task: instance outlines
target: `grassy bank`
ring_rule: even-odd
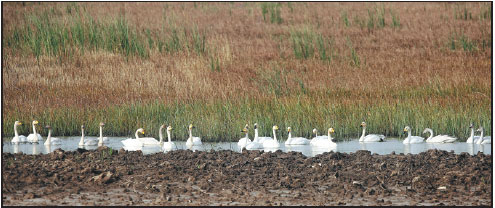
[[[140,3],[86,2],[36,3],[8,2],[3,6],[2,118],[2,136],[13,136],[13,121],[18,120],[27,123],[34,119],[52,126],[56,135],[80,135],[80,124],[85,124],[89,134],[95,135],[99,121],[107,122],[105,132],[109,135],[132,135],[140,126],[156,137],[160,123],[171,123],[175,128],[174,135],[179,139],[186,138],[186,124],[193,123],[198,127],[195,133],[208,141],[230,141],[241,137],[240,129],[246,124],[260,124],[262,134],[271,136],[271,125],[279,125],[282,138],[286,137],[286,127],[291,125],[295,135],[309,137],[312,129],[317,128],[322,133],[331,126],[336,128],[336,138],[358,137],[360,121],[366,120],[369,132],[401,137],[404,125],[412,126],[416,136],[427,126],[436,132],[466,138],[469,123],[483,126],[491,135],[491,58],[491,7],[490,3],[466,2],[413,3],[409,2],[381,3],[248,3],[194,3],[144,2]],[[22,126],[21,133],[28,134],[28,126]]]
[[[362,102],[334,101],[325,99],[321,100],[312,100],[305,96],[300,96],[296,98],[265,100],[248,100],[202,102],[165,104],[158,101],[147,104],[137,104],[118,106],[94,110],[86,110],[65,108],[30,116],[22,114],[4,118],[4,122],[9,124],[14,122],[15,118],[27,123],[34,118],[38,119],[42,126],[48,124],[52,126],[56,135],[80,135],[80,125],[84,123],[88,135],[98,135],[98,123],[103,120],[106,124],[105,129],[105,135],[132,136],[136,129],[141,127],[145,129],[148,135],[158,138],[158,129],[161,124],[169,124],[174,127],[173,134],[174,140],[186,140],[188,136],[187,127],[191,122],[197,127],[194,131],[194,135],[200,136],[204,141],[235,141],[243,136],[240,131],[246,123],[250,125],[250,135],[254,136],[253,124],[258,122],[260,135],[272,136],[272,125],[278,125],[281,130],[278,134],[280,138],[286,139],[287,135],[286,128],[291,125],[294,135],[312,138],[312,129],[317,128],[321,133],[325,133],[328,128],[333,127],[336,131],[335,135],[336,139],[356,138],[361,134],[360,124],[364,119],[368,125],[367,132],[372,133],[378,133],[396,137],[405,137],[403,130],[406,125],[413,127],[413,135],[420,135],[424,128],[432,128],[436,134],[450,134],[464,140],[469,136],[469,123],[473,122],[486,128],[485,134],[491,135],[490,112],[482,109],[487,109],[490,103],[471,103],[452,106],[447,106],[443,103],[437,103],[426,100],[420,103],[408,100],[389,102],[379,101],[373,104]],[[7,134],[12,134],[12,125],[3,125],[3,131]],[[21,133],[28,134],[31,130],[29,123],[20,129]],[[470,108],[471,105],[480,105],[487,108]]]

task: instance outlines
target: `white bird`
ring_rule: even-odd
[[[196,127],[191,124],[189,126],[189,137],[187,141],[186,140],[186,145],[189,146],[197,146],[202,145],[202,143],[200,137],[193,137],[192,134],[192,129]]]
[[[141,137],[136,139],[140,140],[139,141],[143,143],[143,145],[147,146],[150,145],[160,145],[160,142],[154,138],[152,137]],[[141,133],[144,134],[144,128]]]
[[[35,143],[42,142],[43,140],[42,136],[36,132],[36,127],[34,126],[38,124],[38,123],[37,119],[36,121],[35,119],[32,123],[33,131],[33,133],[28,135],[27,140],[29,141],[27,142]]]
[[[426,140],[427,143],[452,143],[456,141],[458,139],[447,135],[438,135],[434,137],[433,136],[433,130],[429,128],[426,128],[423,132],[423,134],[429,132],[430,134],[430,135]]]
[[[275,138],[271,139],[266,139],[263,143],[263,148],[279,148],[280,146],[279,142],[277,141],[276,134],[276,130],[278,130],[278,126],[274,125],[276,126],[273,126],[272,131],[273,129],[273,137]]]
[[[422,143],[424,142],[424,138],[419,136],[411,136],[411,128],[408,126],[407,125],[404,129],[404,132],[408,132],[408,136],[404,139],[403,144],[409,144]]]
[[[168,150],[172,150],[175,145],[171,140],[171,133],[172,127],[169,125],[167,128],[167,130],[168,142],[163,143],[163,149]],[[160,140],[162,140],[162,136],[161,135],[162,135],[161,130],[162,128],[160,128],[160,136]],[[165,125],[162,125],[163,128]]]
[[[491,136],[487,136],[483,137],[484,136],[484,132],[483,127],[480,127],[477,131],[481,132],[480,138],[483,138],[481,139],[477,139],[479,140],[475,143],[478,144],[491,144]]]
[[[469,127],[471,129],[471,133],[469,138],[467,139],[466,143],[477,143],[478,139],[479,141],[480,136],[475,136],[474,133],[474,127],[472,123],[471,123]]]
[[[252,142],[249,138],[248,135],[248,124],[246,124],[246,125],[241,132],[244,132],[246,134],[244,138],[242,138],[238,141],[238,145],[241,150],[242,150],[242,148],[246,147],[248,144]]]
[[[385,138],[385,136],[383,135],[374,134],[370,134],[365,136],[366,124],[367,123],[363,122],[362,121],[361,126],[363,129],[362,134],[359,140],[359,142],[383,142]]]
[[[316,136],[312,138],[310,142],[310,144],[314,142],[317,142],[319,140],[323,140],[328,139],[328,136],[322,135],[324,136],[318,136],[318,131],[316,128],[312,131],[315,135]]]
[[[255,123],[254,126],[255,134],[255,138],[254,136],[253,142],[257,142],[261,144],[265,143],[264,142],[264,141],[269,140],[274,140],[270,137],[259,137],[258,134],[257,123]]]
[[[50,145],[59,145],[61,144],[61,140],[58,138],[51,137],[51,134],[52,130],[51,126],[46,125],[48,126],[44,127],[48,129],[48,134],[47,139],[44,144],[45,145],[49,146]]]
[[[288,127],[288,138],[285,143],[285,145],[307,145],[311,142],[307,139],[302,137],[292,137],[291,134],[291,127]]]
[[[124,147],[129,148],[139,148],[144,146],[143,141],[142,143],[139,139],[138,133],[140,133],[144,135],[144,129],[140,128],[135,132],[135,139],[129,138],[125,140],[121,141],[124,146]]]
[[[328,135],[326,136],[322,136],[319,138],[323,137],[327,137],[323,139],[316,139],[311,140],[311,144],[312,146],[321,147],[333,147],[337,145],[336,143],[332,141],[334,139],[331,137],[331,133],[334,133],[334,129],[333,128],[329,128],[328,131]]]
[[[102,146],[103,144],[108,142],[108,138],[107,137],[103,137],[103,126],[106,125],[102,122],[100,122],[99,127],[100,133],[100,137],[98,139],[98,146]]]
[[[246,134],[245,137],[241,138],[238,142],[238,146],[240,147],[241,150],[244,147],[246,147],[246,145],[252,142],[249,138],[248,135],[248,124],[246,124],[244,128],[241,132],[244,132]]]
[[[93,138],[89,138],[85,139],[84,129],[85,129],[84,125],[81,125],[81,134],[82,134],[79,144],[79,146],[96,146],[98,143],[98,139]]]
[[[14,138],[10,141],[15,144],[22,143],[28,142],[27,141],[27,137],[23,135],[19,135],[17,131],[17,126],[22,125],[22,123],[18,121],[15,121],[14,126],[14,134],[15,134]]]

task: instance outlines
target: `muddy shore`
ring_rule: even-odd
[[[97,150],[89,151],[81,149],[65,152],[59,149],[47,155],[2,154],[2,205],[481,205],[492,206],[492,180],[492,160],[490,156],[479,153],[473,157],[466,153],[456,154],[444,151],[432,150],[414,155],[393,154],[385,155],[378,155],[362,150],[351,154],[330,152],[312,157],[307,157],[297,152],[280,152],[246,151],[239,153],[228,150],[206,152],[200,151],[180,150],[143,156],[141,152],[116,151],[103,147]]]

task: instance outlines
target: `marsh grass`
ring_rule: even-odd
[[[448,134],[456,136],[462,141],[469,136],[469,123],[473,122],[477,126],[482,125],[486,130],[485,134],[491,135],[490,120],[489,112],[469,108],[472,103],[454,107],[446,108],[440,103],[432,103],[428,101],[421,103],[412,103],[406,100],[397,102],[380,102],[372,105],[365,102],[359,102],[352,104],[347,104],[344,100],[311,100],[305,95],[300,95],[293,99],[279,98],[253,101],[248,99],[232,101],[222,101],[164,104],[157,101],[149,104],[137,104],[117,106],[95,110],[65,109],[59,109],[48,114],[32,115],[44,125],[48,124],[54,127],[53,135],[69,136],[80,135],[80,125],[85,123],[87,135],[98,135],[98,122],[105,121],[104,135],[115,136],[127,136],[131,137],[137,128],[144,128],[147,132],[146,136],[158,137],[159,126],[163,124],[172,125],[174,129],[173,140],[184,141],[188,138],[187,126],[191,123],[196,126],[193,134],[201,137],[204,142],[235,141],[243,136],[240,130],[246,123],[251,126],[249,134],[253,135],[252,125],[258,122],[260,135],[271,135],[271,127],[277,124],[281,130],[289,126],[298,131],[298,136],[313,138],[312,129],[317,128],[321,133],[332,127],[336,129],[336,139],[353,138],[359,137],[361,121],[366,121],[368,125],[368,132],[382,133],[388,136],[404,137],[403,128],[407,125],[413,127],[413,135],[420,135],[424,128],[432,128],[436,134]],[[13,117],[7,117],[4,122],[12,125],[3,125],[3,131],[7,136],[12,133]],[[19,129],[20,133],[26,135],[31,131],[28,124]],[[25,123],[29,123],[28,116],[21,114],[15,116]],[[286,139],[287,131],[279,131],[280,138]],[[41,134],[46,135],[45,130],[40,130]],[[475,103],[480,106],[489,104]]]

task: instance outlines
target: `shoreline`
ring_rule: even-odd
[[[491,205],[492,160],[490,155],[479,153],[473,156],[466,153],[456,154],[446,151],[432,150],[414,155],[410,154],[400,154],[378,155],[362,150],[352,153],[329,152],[312,157],[307,157],[297,152],[275,152],[247,151],[240,153],[227,150],[207,152],[184,150],[145,155],[140,152],[117,151],[104,147],[89,151],[81,149],[73,151],[56,150],[50,154],[40,155],[2,153],[3,205],[10,205],[486,205]]]

